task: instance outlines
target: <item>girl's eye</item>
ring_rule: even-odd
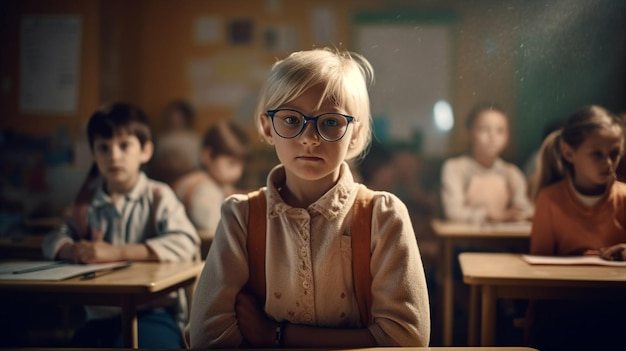
[[[122,150],[126,150],[128,148],[129,144],[128,142],[122,142],[121,144],[120,142],[120,147]]]
[[[595,159],[601,159],[602,157],[602,153],[600,152],[596,151],[591,154],[591,156]]]
[[[339,125],[339,121],[336,119],[332,118],[328,118],[323,121],[323,126],[328,127],[336,127]]]
[[[288,116],[283,119],[283,121],[287,124],[298,124],[300,123],[300,119],[294,116]]]
[[[618,159],[620,155],[620,151],[618,150],[613,150],[612,152],[611,150],[610,156],[609,154],[610,159],[614,161]]]

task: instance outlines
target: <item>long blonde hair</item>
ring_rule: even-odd
[[[356,137],[354,147],[349,150],[346,159],[351,159],[358,156],[366,150],[371,141],[371,119],[370,104],[367,86],[373,82],[374,76],[372,67],[365,57],[356,53],[328,48],[322,48],[292,53],[286,58],[275,63],[266,82],[261,91],[260,98],[256,108],[254,117],[259,133],[263,135],[261,120],[268,110],[277,108],[284,104],[297,98],[310,89],[321,84],[325,89],[318,104],[318,108],[327,99],[346,109],[347,113],[354,117],[358,125],[358,133]]]
[[[573,149],[577,149],[586,139],[591,134],[601,130],[606,130],[614,128],[619,128],[623,136],[624,128],[621,118],[604,108],[596,105],[589,105],[581,108],[574,112],[567,120],[561,129],[555,131],[548,135],[543,142],[539,152],[538,163],[534,189],[531,189],[531,195],[535,200],[542,189],[563,179],[566,175],[573,176],[574,172],[574,168],[572,164],[565,159],[560,146],[562,142],[568,145]]]

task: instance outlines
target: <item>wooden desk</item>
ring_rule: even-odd
[[[44,239],[46,235],[38,234],[36,235],[25,235],[5,237],[0,238],[0,257],[3,259],[19,259],[42,260],[44,259],[43,255],[42,246]]]
[[[440,264],[441,270],[441,281],[443,285],[443,345],[448,346],[452,345],[453,333],[453,319],[454,302],[453,289],[454,285],[453,268],[455,261],[455,257],[453,257],[453,249],[455,244],[461,244],[470,242],[475,244],[479,242],[490,241],[502,241],[521,240],[528,242],[530,235],[530,223],[523,225],[516,224],[508,225],[503,224],[495,225],[482,225],[434,220],[432,223],[433,228],[438,237],[442,240],[442,252]],[[475,333],[474,326],[470,323],[470,334]]]
[[[137,331],[137,307],[143,304],[163,296],[182,287],[193,284],[201,272],[204,262],[184,262],[182,263],[134,263],[130,267],[117,271],[110,272],[89,280],[82,280],[78,277],[61,281],[36,281],[0,280],[0,299],[22,303],[57,303],[118,306],[122,308],[122,338],[124,347],[138,348]]]
[[[308,349],[304,348],[296,349],[283,348],[275,349],[269,348],[263,349],[266,351],[305,351],[309,350],[326,351],[405,351],[539,351],[535,349],[527,347],[383,347],[375,347],[371,348],[356,348],[352,349],[348,348],[334,349],[330,348]],[[29,348],[28,351],[57,351],[60,349],[48,348]],[[83,351],[110,350],[108,349],[73,348],[72,351]],[[255,351],[260,349],[237,349],[240,351]],[[118,351],[131,350],[133,349],[127,349],[122,348],[114,350]],[[179,351],[187,351],[186,349],[178,350]]]
[[[472,289],[476,291],[470,303],[475,306],[481,304],[480,323],[481,328],[480,332],[481,346],[493,345],[495,336],[495,314],[496,300],[500,298],[523,299],[557,299],[562,300],[579,299],[626,300],[626,268],[622,267],[592,266],[563,266],[531,265],[524,262],[518,254],[476,253],[462,253],[459,257],[465,283],[470,284]],[[470,315],[470,324],[479,325],[477,309],[473,308]],[[476,335],[470,335],[472,344],[474,344]],[[481,296],[480,302],[477,295]]]

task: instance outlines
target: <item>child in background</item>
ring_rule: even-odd
[[[235,192],[233,187],[242,175],[244,167],[244,160],[248,153],[248,137],[245,131],[233,122],[219,122],[207,130],[203,138],[201,160],[205,170],[193,172],[176,181],[173,187],[178,196],[182,200],[191,221],[199,232],[200,237],[212,240],[221,216],[220,208],[224,199]]]
[[[200,166],[200,139],[194,129],[195,113],[192,105],[183,100],[177,100],[169,104],[166,108],[163,115],[163,119],[165,123],[165,132],[158,137],[156,141],[156,147],[153,159],[150,163],[149,171],[150,176],[171,185],[181,177],[191,172],[198,170]]]
[[[119,261],[153,261],[176,262],[193,260],[198,251],[199,239],[195,229],[185,214],[184,208],[167,185],[150,180],[139,168],[150,159],[153,149],[150,130],[146,116],[139,108],[123,103],[117,103],[96,111],[90,118],[87,129],[89,143],[94,160],[94,164],[74,203],[71,218],[60,230],[46,238],[43,245],[44,257],[81,263],[99,263]],[[179,292],[175,299],[168,301],[174,305],[167,305],[157,308],[140,308],[138,315],[139,348],[182,348],[181,334],[176,318],[186,313],[184,295]],[[77,332],[74,338],[75,347],[121,347],[121,326],[120,309],[115,307],[86,306],[88,323]]]
[[[354,181],[346,160],[356,157],[367,147],[371,137],[371,120],[366,82],[373,74],[369,61],[357,54],[329,49],[315,49],[295,53],[275,64],[263,89],[255,114],[255,120],[264,139],[274,146],[281,163],[269,173],[266,186],[256,194],[231,196],[222,205],[222,218],[197,287],[188,330],[191,348],[224,347],[366,347],[380,345],[428,346],[430,330],[429,305],[424,274],[417,244],[407,209],[399,199],[390,193],[371,191]],[[370,226],[365,244],[370,263],[356,267],[352,264],[353,254],[351,247],[360,243],[354,237],[363,237],[363,230],[350,230],[365,220]],[[252,295],[246,288],[246,284],[253,287],[259,271],[249,267],[249,258],[257,254],[261,250],[265,265],[260,278],[266,298]],[[372,196],[364,202],[372,206],[371,218],[351,217],[354,210],[362,214],[355,202],[363,193]],[[258,211],[259,198],[267,208],[260,212],[267,226],[249,228],[249,214]],[[370,284],[358,290],[356,273],[371,267]],[[359,298],[370,292],[369,309],[360,309]],[[261,247],[249,245],[260,232],[266,234]]]
[[[546,138],[540,152],[539,187],[531,235],[531,254],[542,255],[596,255],[609,260],[626,260],[626,184],[616,181],[615,171],[624,150],[624,131],[620,120],[610,112],[599,106],[585,106],[572,114],[560,130],[555,131]],[[535,346],[542,350],[604,350],[613,348],[621,343],[623,332],[626,328],[626,308],[612,301],[588,301],[583,304],[566,301],[531,301],[526,319],[531,322]]]
[[[501,108],[491,104],[480,104],[473,109],[467,119],[466,124],[470,137],[471,142],[469,155],[465,155],[447,160],[442,167],[442,203],[445,216],[450,220],[476,223],[491,222],[512,222],[530,219],[533,214],[533,207],[528,197],[526,180],[518,167],[501,159],[500,155],[507,145],[509,137],[509,126],[507,116]]]
[[[567,121],[561,129],[550,134],[543,143],[540,155],[539,183],[536,203],[537,213],[534,219],[531,237],[531,253],[539,255],[568,255],[599,254],[602,258],[625,260],[626,226],[626,184],[616,181],[616,168],[623,153],[624,143],[624,130],[620,119],[610,112],[599,106],[586,106],[575,112]]]

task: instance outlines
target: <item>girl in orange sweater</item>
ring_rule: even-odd
[[[600,106],[585,106],[577,111],[569,118],[561,129],[554,132],[547,137],[541,148],[536,208],[531,235],[531,253],[538,255],[597,255],[608,260],[626,260],[626,184],[616,180],[615,171],[624,150],[624,128],[619,118]],[[527,321],[532,322],[531,345],[542,350],[604,350],[618,345],[626,325],[626,308],[612,301],[587,302],[583,304],[558,301],[535,301],[530,304],[527,313]]]
[[[566,122],[562,128],[549,135],[543,143],[540,153],[540,164],[535,214],[531,236],[531,254],[542,255],[571,255],[596,254],[606,259],[615,260],[626,260],[626,195],[626,184],[616,180],[615,170],[624,151],[624,130],[621,120],[614,114],[599,106],[585,106],[574,113]]]

